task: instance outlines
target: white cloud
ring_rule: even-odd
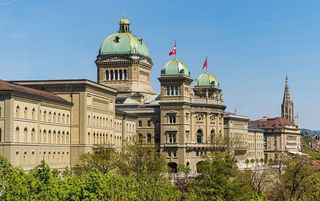
[[[16,2],[19,0],[6,0],[4,1],[0,1],[0,7],[5,6]]]

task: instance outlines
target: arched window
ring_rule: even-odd
[[[47,133],[45,129],[43,132],[43,143],[47,143]]]
[[[27,162],[27,153],[28,152],[24,151],[23,159],[23,163],[26,164]]]
[[[202,130],[200,129],[198,129],[197,134],[197,143],[202,143],[202,136],[203,138]]]
[[[50,111],[48,114],[48,122],[51,122],[52,120],[52,113]]]
[[[57,144],[61,144],[60,133],[60,131],[58,131],[57,136]]]
[[[35,108],[33,108],[32,111],[32,120],[35,120],[36,119],[36,115]]]
[[[66,132],[62,131],[62,135],[61,136],[62,140],[62,144],[65,144],[66,142],[66,138],[65,133]]]
[[[96,135],[97,134],[93,133],[93,144],[96,144]]]
[[[178,167],[177,163],[171,162],[169,162],[168,165],[169,169],[171,173],[177,173],[178,171]]]
[[[127,70],[124,70],[124,80],[127,80],[128,78]]]
[[[16,141],[19,142],[20,140],[20,134],[19,127],[16,127],[16,133],[15,131],[16,137]]]
[[[91,136],[89,131],[88,134],[88,144],[91,144]]]
[[[212,145],[214,142],[215,135],[215,131],[216,130],[212,129],[210,135],[210,139]]]
[[[113,70],[110,70],[110,80],[113,80],[114,78]]]
[[[63,114],[62,117],[62,124],[65,124],[65,114]]]
[[[106,70],[106,80],[109,80],[110,76],[109,78],[109,72],[110,71]]]
[[[87,124],[90,125],[90,115],[88,115],[88,120]]]
[[[2,129],[0,127],[0,142],[3,142]]]
[[[70,120],[69,114],[67,114],[66,117],[66,123],[69,124]]]
[[[16,118],[20,118],[20,107],[18,105],[16,108]]]
[[[27,119],[28,117],[28,109],[29,108],[25,107],[24,112],[24,118]]]
[[[52,140],[51,131],[50,129],[48,132],[48,143],[51,143]]]
[[[56,132],[54,129],[53,134],[52,139],[53,137],[52,143],[57,143]]]
[[[41,142],[42,138],[41,140],[42,134],[42,132],[40,128],[38,135],[38,142],[41,143]]]
[[[33,142],[34,144],[35,140],[35,129],[33,128],[31,132],[31,142]]]
[[[119,70],[119,79],[122,80],[123,79],[123,75],[122,70]]]
[[[57,119],[56,118],[56,112],[54,112],[53,115],[53,121],[55,124]]]
[[[24,129],[24,142],[27,142],[28,138],[28,131],[26,127]]]
[[[19,165],[20,161],[19,159],[20,155],[19,157],[19,151],[16,151],[16,158],[15,156],[16,160],[16,164]]]
[[[46,115],[46,111],[44,111],[43,114],[43,121],[46,121],[46,117],[47,119]]]
[[[147,136],[147,143],[151,143],[151,138],[152,138],[150,133],[148,133]]]
[[[66,132],[66,144],[70,144],[70,137],[69,132]]]
[[[118,80],[119,76],[118,75],[118,70],[115,70],[115,80]]]
[[[61,115],[62,114],[58,113],[58,122],[56,123],[61,123]]]

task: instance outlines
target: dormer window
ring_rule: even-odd
[[[120,37],[118,36],[117,35],[114,39],[115,44],[116,43],[119,43],[120,41]]]

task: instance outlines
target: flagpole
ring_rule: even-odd
[[[174,60],[176,60],[176,39],[174,45],[175,49]]]
[[[206,60],[207,64],[206,69],[206,73],[208,73],[208,62],[207,57],[206,55]]]

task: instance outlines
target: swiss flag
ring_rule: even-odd
[[[207,68],[207,57],[204,62],[203,67],[202,69]]]
[[[176,55],[176,43],[175,41],[173,49],[169,52],[169,56],[174,55]]]

